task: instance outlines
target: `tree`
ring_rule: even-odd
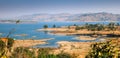
[[[43,28],[48,28],[48,25],[44,25]]]
[[[112,22],[108,24],[108,26],[110,30],[114,30],[115,28],[115,23]]]
[[[56,28],[56,25],[54,23],[53,28]]]
[[[17,19],[16,24],[20,23],[20,20],[18,20]]]
[[[100,25],[97,27],[97,31],[99,31],[104,30],[104,26],[102,25]]]
[[[88,29],[89,24],[87,22],[85,25],[86,30],[87,29]]]
[[[75,23],[73,26],[77,26]]]
[[[118,24],[117,22],[116,26],[120,26],[119,22]]]

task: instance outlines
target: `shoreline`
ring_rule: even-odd
[[[95,31],[81,30],[69,29],[66,27],[62,27],[60,28],[51,28],[41,29],[37,29],[38,33],[40,31],[51,31],[48,33],[58,35],[92,35],[90,36],[95,35],[100,36],[98,35],[105,36],[110,36],[108,35],[116,36],[120,36],[120,32],[118,31]]]
[[[77,57],[78,58],[84,57],[83,58],[88,54],[88,53],[91,48],[90,49],[91,44],[96,43],[94,42],[74,42],[64,41],[60,41],[56,43],[60,45],[60,47],[59,48],[52,51],[53,54],[57,54],[61,52],[63,52],[67,53],[71,55],[75,54]],[[79,51],[81,52],[78,52]]]
[[[74,39],[81,40],[96,40],[97,38],[92,37],[88,36],[78,36]]]
[[[64,53],[67,53],[71,55],[73,55],[73,54],[78,57],[77,58],[85,58],[85,56],[89,53],[90,50],[91,50],[91,47],[90,46],[91,46],[91,44],[97,43],[96,42],[70,42],[70,41],[58,41],[58,42],[56,42],[59,46],[58,48],[52,48],[52,50],[50,51],[50,54],[59,54],[59,53],[64,52]],[[41,44],[45,44],[45,41],[48,40],[48,39],[43,39],[43,40],[35,40],[37,42],[38,41],[38,42],[41,42]],[[24,40],[25,41],[28,43],[27,41],[31,41],[31,40]],[[41,48],[33,48],[37,50]],[[23,40],[18,40],[18,41],[23,41]],[[119,38],[120,39],[120,38]],[[50,40],[50,39],[49,39]],[[109,40],[109,39],[108,39]],[[114,40],[114,39],[113,39]],[[33,41],[32,41],[33,42]],[[49,47],[48,47],[49,48]]]
[[[29,39],[21,40],[17,39],[19,40],[15,40],[14,39],[13,48],[20,47],[30,47],[41,44],[47,44],[47,42],[46,41],[54,39],[55,38],[51,38],[47,39],[38,39],[40,40]]]

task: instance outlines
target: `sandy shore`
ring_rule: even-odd
[[[69,29],[67,28],[47,28],[43,29],[37,29],[37,31],[67,31]]]
[[[58,54],[62,52],[67,53],[74,56],[74,57],[79,58],[85,58],[86,54],[87,55],[91,48],[90,46],[92,46],[90,45],[96,42],[76,42],[62,41],[58,41],[60,42],[56,42],[61,46],[50,51],[51,54]],[[19,47],[21,46],[25,47],[29,46],[27,47],[39,44],[46,44],[46,42],[44,41],[48,40],[52,40],[50,39],[44,39],[42,40],[15,40],[15,42],[14,46]],[[118,38],[119,40],[116,41],[116,38],[113,38],[112,42],[118,42],[119,41],[120,42],[120,38]],[[109,40],[109,39],[108,38],[108,40]],[[114,41],[114,39],[115,39],[115,40]],[[23,43],[23,44],[22,45],[22,43]],[[37,50],[36,49],[36,51],[37,51]]]
[[[88,36],[79,36],[77,37],[76,38],[76,39],[81,40],[95,40],[96,38]]]
[[[45,29],[37,29],[37,31],[53,31],[51,33],[60,35],[60,34],[64,35],[68,35],[81,34],[96,34],[105,35],[109,34],[120,35],[120,31],[94,31],[82,30],[78,30],[65,28],[47,28]]]
[[[31,39],[23,40],[15,40],[13,46],[13,48],[20,47],[29,47],[34,46],[40,44],[47,44],[46,40],[47,41],[48,40],[52,40],[54,38],[49,38],[51,39],[45,39],[35,40]]]
[[[61,42],[56,42],[61,46],[57,49],[52,51],[53,54],[57,54],[61,52],[63,52],[76,56],[76,58],[85,58],[85,55],[87,55],[90,49],[90,45],[94,42],[73,42],[63,41],[59,41]]]
[[[75,42],[63,41],[59,41],[61,42],[56,42],[61,46],[57,49],[55,51],[54,49],[52,53],[56,54],[62,52],[64,52],[72,55],[76,57],[77,58],[85,58],[85,57],[91,49],[90,45],[91,47],[91,44],[97,43],[95,42]],[[116,39],[117,38],[113,38],[112,41],[113,44],[117,43],[120,44],[120,38]],[[108,38],[108,40],[109,40],[109,39]]]

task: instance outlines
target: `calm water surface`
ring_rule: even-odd
[[[9,36],[12,38],[19,39],[40,39],[51,38],[55,38],[51,40],[46,41],[48,42],[48,44],[38,45],[34,46],[37,47],[58,47],[58,44],[57,46],[56,42],[61,41],[77,41],[84,42],[87,40],[79,40],[73,39],[76,37],[74,36],[70,36],[56,35],[49,34],[45,32],[41,31],[42,32],[35,31],[38,29],[43,28],[44,25],[48,25],[50,29],[54,24],[58,27],[65,26],[75,25],[73,24],[80,25],[84,25],[86,23],[94,24],[99,23],[103,24],[107,24],[110,22],[38,22],[40,23],[28,24],[0,24],[1,29],[0,27],[0,33],[2,33],[2,35],[0,35],[2,37],[3,37],[7,36],[8,32],[12,30],[13,33]],[[27,36],[16,36],[14,35],[19,35],[17,34],[27,34]],[[98,39],[94,41],[100,41]]]

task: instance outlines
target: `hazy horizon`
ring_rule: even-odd
[[[18,16],[27,15],[36,14],[43,13],[54,14],[65,13],[76,14],[91,13],[108,12],[106,13],[120,14],[120,10],[119,12],[120,9],[119,4],[120,6],[119,2],[120,2],[119,0],[0,0],[0,18],[6,18]]]

